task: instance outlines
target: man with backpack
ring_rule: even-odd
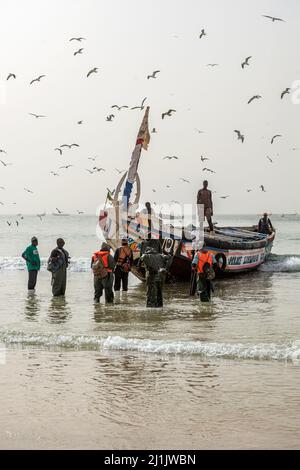
[[[192,262],[192,272],[197,273],[197,290],[199,294],[201,302],[209,302],[211,297],[211,290],[213,290],[213,286],[211,281],[214,279],[215,275],[213,268],[215,261],[213,255],[207,251],[207,249],[203,248],[197,251]],[[191,277],[194,279],[194,276]]]
[[[121,282],[122,284],[122,291],[127,293],[128,289],[128,281],[129,273],[131,269],[133,262],[133,253],[131,248],[129,247],[127,238],[122,238],[122,245],[115,251],[114,258],[116,265],[114,273],[115,275],[114,288],[116,300],[120,298],[120,294]]]
[[[91,267],[93,271],[94,277],[94,297],[95,303],[99,303],[104,289],[105,295],[105,304],[113,303],[114,296],[113,291],[113,272],[116,264],[114,259],[110,252],[110,247],[107,243],[103,242],[100,251],[95,252],[92,257]]]
[[[48,265],[47,269],[52,273],[52,282],[51,280],[52,288],[52,293],[54,297],[61,296],[65,296],[67,277],[67,268],[69,264],[69,253],[64,249],[65,241],[61,238],[57,238],[57,247],[52,251],[48,261]]]
[[[144,266],[146,273],[147,299],[146,306],[156,308],[163,307],[163,287],[167,276],[168,270],[172,262],[172,256],[159,253],[157,246],[152,246],[148,244],[145,249],[144,254],[143,253],[139,260],[139,265]]]

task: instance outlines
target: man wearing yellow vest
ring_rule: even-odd
[[[213,257],[205,248],[200,249],[202,250],[197,251],[192,262],[192,270],[196,271],[198,276],[197,283],[197,291],[199,292],[201,301],[209,301],[211,296],[211,288],[212,290],[211,280],[214,276],[212,267],[214,262]]]
[[[104,289],[105,293],[105,303],[113,303],[114,296],[112,288],[113,284],[113,271],[115,267],[115,262],[113,257],[110,253],[110,246],[104,242],[101,247],[100,251],[95,252],[92,257],[92,261],[91,265],[94,275],[94,297],[95,303],[99,303]]]

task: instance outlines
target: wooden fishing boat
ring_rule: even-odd
[[[156,244],[162,252],[173,256],[173,260],[170,268],[169,277],[176,281],[189,281],[191,276],[191,264],[195,252],[197,235],[201,231],[191,224],[186,227],[182,225],[173,225],[172,221],[165,222],[163,217],[151,210],[151,214],[144,210],[140,211],[139,207],[141,188],[141,183],[137,171],[139,158],[148,130],[148,116],[149,108],[147,108],[138,136],[135,148],[133,152],[128,172],[123,175],[114,192],[114,198],[110,197],[110,204],[101,211],[99,217],[99,224],[106,241],[114,251],[120,246],[122,238],[126,237],[134,255],[134,265],[131,271],[141,280],[145,279],[144,269],[140,267],[138,261],[147,244]],[[237,274],[253,270],[265,262],[271,252],[272,247],[275,236],[275,232],[268,234],[258,233],[256,225],[247,227],[217,227],[212,234],[206,229],[201,232],[203,245],[214,257],[218,267],[216,272],[217,276]],[[130,203],[130,196],[134,183],[136,187],[135,199]]]

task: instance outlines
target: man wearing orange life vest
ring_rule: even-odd
[[[200,249],[202,250],[197,251],[192,262],[192,270],[196,270],[198,274],[197,287],[198,292],[202,295],[200,300],[210,300],[211,282],[207,277],[207,273],[208,269],[213,267],[214,261],[213,255],[208,252],[205,248]]]
[[[104,269],[103,269],[105,276],[104,278],[102,274],[100,278],[94,270],[94,299],[96,303],[99,303],[104,289],[105,293],[105,303],[113,303],[114,296],[112,286],[113,288],[113,271],[115,267],[115,262],[113,257],[110,253],[110,247],[107,243],[103,242],[100,251],[95,252],[92,257],[92,262],[91,266],[101,257]]]
[[[121,283],[122,281],[122,288],[123,292],[127,292],[128,288],[128,281],[129,273],[131,269],[133,262],[133,253],[131,248],[129,247],[127,238],[122,238],[122,245],[115,251],[114,258],[116,265],[114,273],[115,277],[114,288],[116,299],[119,298],[120,293]]]

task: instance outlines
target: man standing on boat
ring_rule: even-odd
[[[259,220],[258,229],[258,231],[259,233],[270,234],[275,231],[270,220],[268,217],[268,215],[266,212],[262,215],[264,216]]]
[[[204,218],[205,216],[209,226],[210,232],[213,232],[213,225],[212,221],[213,211],[212,194],[210,190],[208,190],[208,181],[204,179],[203,184],[203,188],[198,191],[197,200],[198,212],[199,218],[201,221],[200,212],[199,213],[200,208],[199,205],[203,205],[204,207]]]
[[[133,253],[131,248],[129,247],[127,238],[122,238],[122,245],[115,251],[114,258],[116,265],[114,273],[115,275],[114,285],[115,297],[117,301],[120,296],[121,282],[122,284],[122,291],[127,293],[128,289],[128,281],[129,273],[131,269],[133,262]]]

